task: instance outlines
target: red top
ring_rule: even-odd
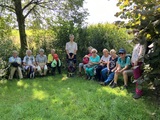
[[[89,53],[88,55],[89,57],[92,56],[92,53]]]
[[[54,58],[57,62],[59,59],[59,58],[57,54],[53,54],[53,60]]]

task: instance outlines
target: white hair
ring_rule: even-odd
[[[90,51],[93,52],[97,52],[95,53],[99,52],[94,48]]]
[[[32,53],[32,51],[30,50],[26,50],[26,55],[29,51],[30,52]]]
[[[44,52],[44,49],[40,49],[39,52]]]

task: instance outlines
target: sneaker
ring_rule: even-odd
[[[125,85],[124,84],[123,89],[127,89],[128,87],[129,86]]]
[[[142,95],[135,94],[133,97],[135,99],[139,99]]]
[[[117,83],[112,83],[114,84],[110,87],[115,88],[117,87]]]
[[[88,80],[91,80],[92,77],[88,76]]]
[[[108,84],[104,82],[100,82],[100,85],[105,86]]]
[[[88,79],[89,77],[90,76],[86,75],[85,79]]]
[[[137,81],[137,79],[133,79],[135,80],[131,83],[136,83]]]
[[[90,80],[95,80],[95,78],[94,77],[90,77]]]

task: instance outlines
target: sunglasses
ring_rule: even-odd
[[[123,55],[125,53],[119,53],[119,55]]]

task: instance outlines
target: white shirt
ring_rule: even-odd
[[[131,62],[134,63],[140,59],[142,59],[141,61],[143,61],[143,57],[144,57],[146,49],[145,51],[145,47],[147,46],[144,45],[136,44],[133,50],[132,55]]]
[[[112,56],[108,55],[108,57],[105,57],[104,55],[101,57],[101,61],[108,62],[109,62],[109,58]]]
[[[65,49],[70,53],[75,53],[75,50],[76,52],[78,48],[77,47],[77,43],[73,42],[67,42],[66,44],[66,48]]]
[[[32,56],[25,56],[23,62],[27,64],[28,65],[33,65],[34,61],[35,63],[35,58]]]

